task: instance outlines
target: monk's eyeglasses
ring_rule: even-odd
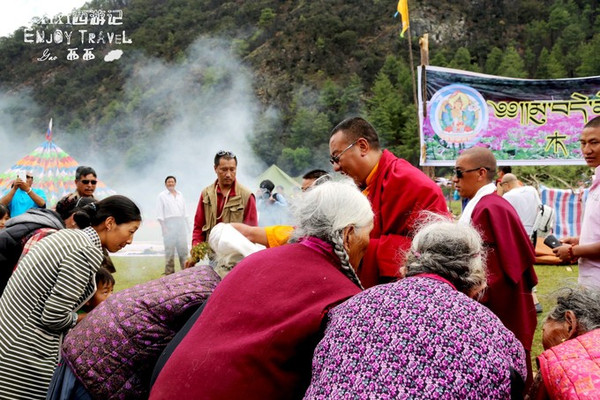
[[[340,159],[343,154],[348,150],[354,146],[358,141],[359,140],[356,140],[347,147],[336,156],[330,156],[330,163],[333,164],[339,164]]]
[[[490,171],[490,168],[482,166],[480,167],[479,167],[467,170],[463,170],[456,168],[454,168],[454,173],[457,178],[458,179],[462,179],[465,173],[477,171],[483,168],[483,169],[487,169],[485,170]]]

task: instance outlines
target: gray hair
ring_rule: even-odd
[[[548,318],[560,322],[564,322],[566,311],[573,311],[577,320],[577,327],[578,331],[584,333],[595,329],[600,328],[600,290],[583,287],[578,288],[565,288],[561,290],[562,294],[557,297],[557,306],[549,313]]]
[[[304,193],[300,198],[296,200],[292,207],[297,225],[290,241],[296,241],[303,237],[312,236],[333,244],[335,252],[341,262],[342,270],[353,282],[362,287],[354,269],[350,264],[348,255],[343,244],[343,230],[350,226],[360,229],[372,225],[374,215],[368,200],[358,189],[352,181],[347,178],[341,181],[328,181],[321,184]]]
[[[486,278],[485,263],[482,256],[482,239],[478,232],[470,226],[460,224],[443,216],[427,213],[412,242],[410,250],[406,255],[406,276],[412,276],[424,273],[430,273],[438,275],[448,280],[460,291],[468,295],[472,290],[486,285]]]

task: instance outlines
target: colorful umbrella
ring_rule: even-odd
[[[33,187],[38,188],[43,190],[47,197],[47,208],[53,208],[58,200],[67,194],[75,191],[75,171],[80,164],[70,156],[61,148],[53,143],[51,130],[52,122],[51,120],[46,137],[46,141],[39,146],[32,152],[21,159],[17,163],[0,175],[0,191],[2,196],[9,190],[13,181],[19,173],[24,177],[26,172],[32,173],[34,177]],[[98,180],[97,186],[94,195],[98,200],[116,193],[116,192],[107,187],[104,182]]]

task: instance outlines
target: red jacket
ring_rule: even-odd
[[[310,238],[300,243],[290,244],[264,250],[247,257],[219,284],[210,298],[204,311],[165,365],[152,388],[150,399],[195,399],[228,400],[241,399],[250,400],[302,398],[310,382],[313,352],[323,333],[324,317],[329,309],[361,290],[339,270],[339,259],[332,253],[331,246],[317,239]]]
[[[370,242],[368,248],[358,272],[362,285],[367,288],[399,277],[400,253],[409,249],[414,235],[415,223],[419,218],[421,212],[425,210],[447,215],[448,208],[441,189],[421,171],[413,166],[405,160],[398,158],[388,151],[384,150],[379,162],[377,172],[368,188],[369,192],[368,198],[375,214],[374,227],[370,235]]]

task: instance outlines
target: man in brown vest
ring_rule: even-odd
[[[217,181],[203,189],[196,212],[192,237],[192,247],[207,240],[211,230],[218,222],[242,222],[248,225],[256,226],[258,222],[255,197],[251,191],[236,181],[237,159],[234,153],[227,151],[219,151],[214,157],[214,169],[217,175]]]

